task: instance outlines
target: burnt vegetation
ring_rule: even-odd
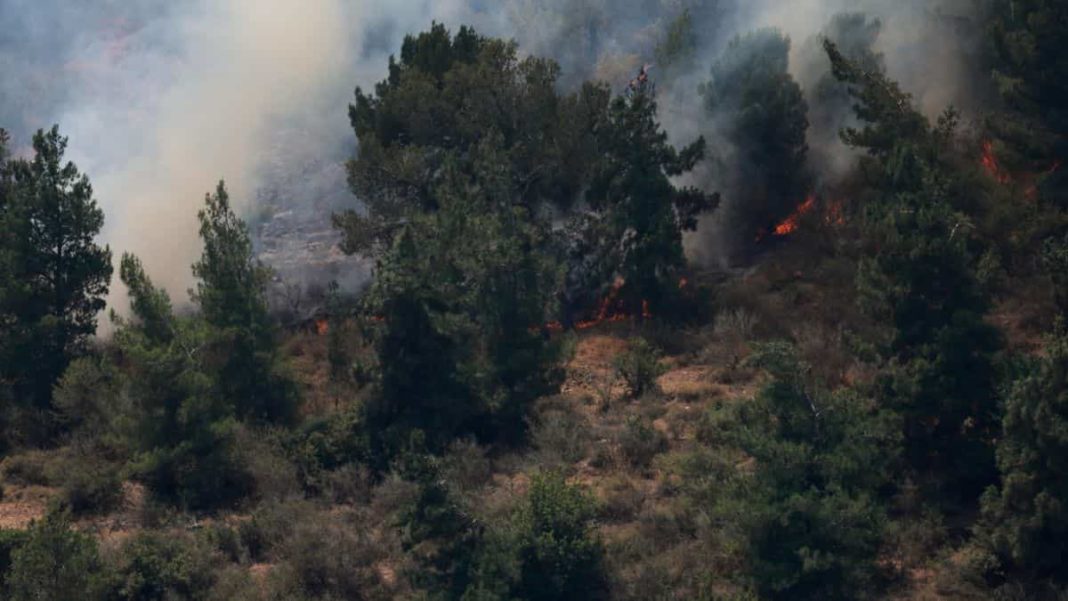
[[[982,87],[997,99],[982,119],[965,124],[954,107],[931,119],[888,73],[875,47],[883,24],[860,13],[838,15],[803,52],[819,52],[820,78],[807,90],[790,74],[791,39],[769,28],[733,38],[715,57],[694,27],[707,2],[658,24],[662,80],[646,66],[624,83],[577,82],[554,61],[525,53],[516,43],[438,24],[405,38],[383,81],[356,94],[348,116],[360,149],[346,166],[354,207],[332,216],[344,251],[374,261],[374,279],[358,297],[330,288],[308,329],[283,328],[267,301],[271,271],[256,258],[247,228],[221,181],[198,213],[203,246],[187,301],[155,285],[141,259],[97,243],[105,218],[87,177],[63,157],[67,143],[57,128],[37,133],[30,150],[14,157],[7,133],[0,144],[0,599],[26,600],[549,599],[1065,599],[1068,594],[1068,211],[1064,170],[1068,6],[1056,0],[985,2],[971,25],[987,40]],[[667,90],[677,107],[684,72],[703,71],[687,101],[709,120],[679,145],[668,137],[660,107]],[[727,268],[716,271],[689,262],[686,247],[706,218],[729,223]],[[850,167],[826,174],[830,129],[838,135]],[[123,291],[129,304],[104,316],[105,297]],[[111,333],[93,337],[103,319]]]

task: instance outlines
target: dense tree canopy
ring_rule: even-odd
[[[0,598],[17,600],[412,599],[483,601],[502,599],[902,599],[929,593],[948,599],[1065,599],[1068,522],[1068,214],[1064,198],[1064,5],[1054,0],[988,0],[965,19],[929,9],[941,32],[989,25],[984,65],[997,92],[986,120],[949,109],[933,121],[888,73],[902,55],[878,39],[901,15],[837,14],[795,54],[782,32],[764,29],[728,40],[714,30],[753,15],[721,0],[519,1],[505,3],[511,19],[554,26],[507,41],[438,25],[407,38],[371,93],[358,88],[348,116],[359,147],[346,169],[354,208],[333,216],[343,251],[373,260],[372,281],[350,297],[337,282],[305,323],[290,324],[273,311],[267,292],[277,278],[258,258],[256,240],[221,181],[198,212],[202,253],[192,266],[189,299],[174,299],[148,276],[152,266],[125,252],[116,267],[130,303],[113,308],[108,334],[93,337],[112,271],[110,250],[94,242],[104,223],[87,178],[63,159],[67,142],[53,127],[13,158],[0,129],[0,529],[0,566]],[[744,252],[747,268],[687,264],[687,242]],[[697,226],[721,201],[708,182],[726,185],[731,211],[710,228]],[[609,82],[579,82],[594,72]]]
[[[350,119],[360,145],[358,156],[349,164],[349,180],[355,194],[367,208],[366,213],[349,212],[335,218],[345,235],[345,247],[352,252],[387,246],[394,232],[415,213],[437,209],[435,190],[441,184],[446,161],[470,176],[475,166],[471,151],[489,135],[496,136],[502,160],[510,166],[506,192],[508,202],[536,212],[548,207],[566,207],[577,199],[594,155],[595,135],[609,98],[605,88],[589,84],[574,94],[562,95],[556,91],[559,68],[553,61],[531,57],[519,60],[515,43],[482,37],[464,26],[453,37],[443,25],[437,23],[430,31],[405,38],[399,61],[391,60],[388,78],[376,86],[373,96],[357,90],[355,104],[350,107]]]

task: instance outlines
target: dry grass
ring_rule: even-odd
[[[0,529],[25,529],[35,520],[42,518],[46,513],[49,503],[58,493],[58,489],[36,485],[23,486],[19,485],[5,485],[4,496],[0,503]]]

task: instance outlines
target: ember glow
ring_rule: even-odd
[[[326,335],[329,331],[329,323],[327,319],[320,318],[315,320],[315,327],[316,333],[320,336]]]

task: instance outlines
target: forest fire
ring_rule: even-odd
[[[626,282],[623,278],[617,277],[611,288],[604,298],[600,302],[596,316],[592,319],[580,321],[575,324],[575,329],[580,330],[588,329],[605,322],[625,321],[628,317],[618,298],[618,294]],[[643,305],[647,304],[643,300]]]
[[[315,330],[317,335],[323,336],[329,333],[329,321],[323,318],[315,319]]]
[[[597,312],[592,318],[578,321],[574,323],[573,328],[578,331],[587,330],[605,323],[614,323],[626,321],[636,316],[627,310],[624,302],[617,297],[625,282],[624,278],[617,278],[612,287],[598,305]],[[545,324],[544,329],[550,332],[561,332],[566,329],[563,323],[558,320]],[[642,300],[640,318],[649,320],[653,315],[648,300]],[[689,283],[686,277],[679,279],[679,289],[685,288]]]
[[[1007,172],[1003,171],[998,161],[993,149],[993,144],[990,140],[982,142],[982,150],[981,163],[985,170],[998,182],[1002,184],[1006,184],[1011,183],[1012,178]]]
[[[812,210],[816,202],[816,198],[814,194],[810,194],[806,198],[795,210],[794,212],[781,222],[771,229],[771,235],[778,237],[786,236],[795,232],[799,227],[801,218],[806,214]],[[761,241],[766,237],[763,232],[757,235],[757,242]]]

